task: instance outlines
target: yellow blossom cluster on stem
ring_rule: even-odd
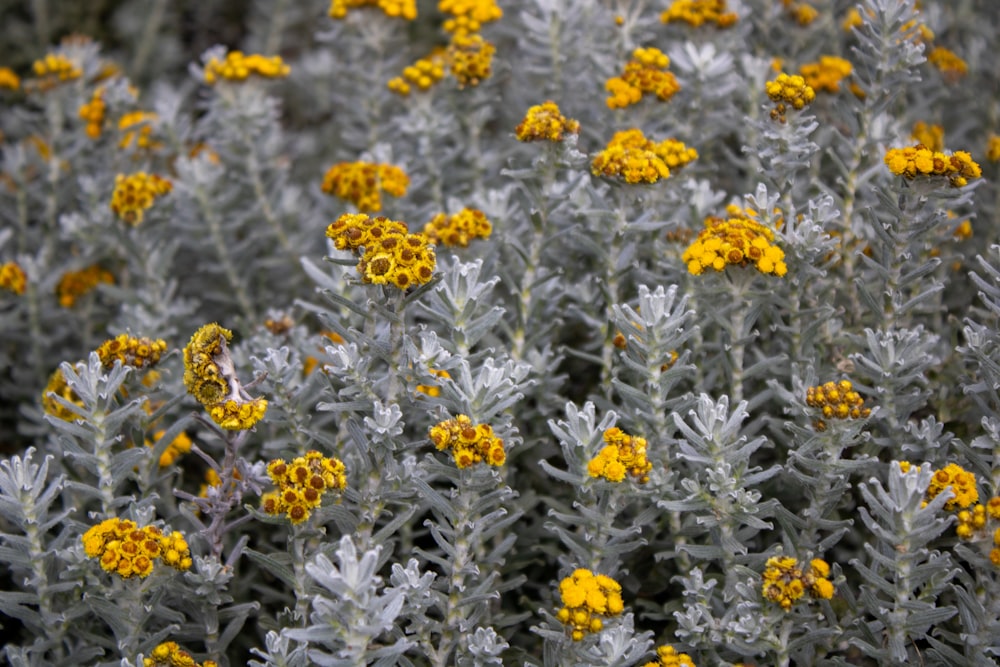
[[[806,85],[810,87],[816,92],[823,92],[836,93],[840,91],[840,82],[852,73],[853,67],[850,62],[837,56],[823,55],[817,62],[807,63],[801,66],[799,72],[805,81]]]
[[[326,228],[326,236],[333,240],[336,249],[352,251],[360,259],[356,268],[364,283],[392,285],[401,290],[430,282],[436,265],[436,255],[426,236],[422,234],[410,234],[406,224],[381,217],[371,218],[364,214],[344,214]]]
[[[730,27],[737,22],[738,18],[736,13],[728,11],[727,0],[676,0],[659,16],[662,23],[683,22],[695,27],[699,27],[707,24],[721,29]]]
[[[808,592],[815,599],[831,599],[834,592],[834,586],[828,578],[830,571],[829,565],[823,559],[813,559],[807,569],[801,568],[796,558],[775,556],[767,559],[763,575],[762,593],[764,598],[779,605],[786,611]]]
[[[440,396],[441,390],[440,386],[436,384],[430,385],[418,384],[414,390],[417,392],[433,398]],[[428,369],[430,374],[440,378],[450,379],[451,375],[446,370]]]
[[[604,431],[603,440],[606,444],[588,464],[588,472],[591,477],[604,479],[611,482],[620,483],[628,476],[638,483],[645,483],[650,479],[648,474],[652,469],[652,464],[647,458],[647,442],[645,438],[628,435],[619,428],[613,427]]]
[[[603,627],[603,619],[620,615],[624,609],[620,583],[608,576],[594,573],[588,569],[580,568],[560,581],[559,589],[562,606],[557,612],[556,618],[569,628],[573,641],[581,641],[587,634],[599,632]]]
[[[158,116],[155,112],[134,111],[125,114],[119,119],[118,128],[123,134],[119,142],[119,148],[126,149],[133,147],[143,150],[154,150],[162,147],[163,143],[152,139],[152,122],[157,120]]]
[[[453,35],[466,35],[480,32],[483,24],[501,19],[504,13],[494,0],[440,0],[438,7],[439,11],[452,16],[445,19],[443,26],[444,30]]]
[[[203,326],[193,334],[183,353],[185,370],[183,379],[187,391],[206,408],[213,421],[225,430],[246,430],[252,428],[265,414],[268,402],[262,397],[251,398],[236,376],[232,361],[229,355],[227,344],[232,338],[232,332],[214,323]]]
[[[158,560],[180,571],[191,569],[192,561],[188,545],[182,533],[174,532],[165,534],[154,526],[138,528],[135,522],[113,517],[89,528],[82,537],[85,555],[99,559],[102,569],[125,578],[136,576],[143,578],[151,574]]]
[[[751,265],[763,274],[781,277],[787,273],[783,250],[776,244],[774,232],[763,224],[748,217],[734,217],[727,219],[710,217],[705,220],[705,227],[681,256],[691,275],[700,275],[708,268],[722,273],[728,266],[744,267]]]
[[[190,452],[193,444],[191,437],[182,431],[173,439],[161,455],[158,462],[159,468],[165,468],[174,464],[182,455]],[[159,440],[167,431],[162,429],[154,432],[151,438],[145,439],[145,445],[150,448],[154,447]]]
[[[540,105],[535,105],[529,108],[524,118],[515,129],[515,135],[518,141],[525,142],[539,141],[562,142],[565,134],[578,134],[580,130],[580,125],[578,121],[564,117],[556,103],[550,100]]]
[[[471,240],[489,238],[492,231],[492,224],[481,210],[468,208],[464,208],[453,216],[442,213],[436,215],[424,226],[423,233],[428,239],[431,244],[455,247],[467,247]]]
[[[267,474],[278,489],[263,494],[261,498],[261,506],[264,512],[270,515],[285,514],[293,524],[300,524],[309,518],[312,510],[320,506],[324,494],[330,491],[340,492],[346,488],[346,473],[344,464],[338,459],[333,457],[324,457],[319,451],[311,450],[304,455],[287,462],[283,459],[274,459],[267,465]]]
[[[388,88],[393,92],[405,97],[409,95],[414,87],[422,91],[428,90],[444,77],[448,66],[447,53],[443,46],[435,49],[429,54],[403,69],[401,76],[395,77],[388,82]]]
[[[172,182],[157,175],[144,172],[137,172],[129,175],[118,174],[115,179],[115,186],[109,206],[116,216],[128,224],[135,226],[143,221],[145,211],[151,208],[156,199],[172,192]]]
[[[610,109],[622,108],[638,103],[645,94],[655,95],[659,101],[666,101],[679,91],[680,87],[674,75],[668,71],[669,57],[657,48],[640,48],[633,50],[632,58],[625,66],[624,70],[620,76],[610,78],[606,83],[605,88],[610,95],[605,102]]]
[[[114,338],[107,340],[98,347],[97,352],[103,365],[107,368],[112,368],[116,359],[124,366],[130,366],[140,370],[153,366],[159,362],[162,354],[167,350],[167,343],[161,339],[154,340],[146,337],[137,337],[126,334],[120,334]]]
[[[795,2],[792,0],[782,0],[787,15],[797,22],[800,26],[806,26],[812,23],[818,17],[819,13],[817,9],[807,3]]]
[[[927,57],[928,62],[935,66],[947,80],[954,81],[966,75],[968,70],[967,63],[960,57],[952,51],[944,47],[939,46],[930,51]]]
[[[45,92],[63,83],[78,79],[83,76],[83,70],[79,65],[63,54],[55,53],[48,53],[42,58],[33,62],[32,71],[36,78],[31,84],[31,89]]]
[[[0,288],[18,295],[24,294],[27,284],[27,278],[23,269],[16,262],[10,261],[0,265]]]
[[[455,78],[460,88],[468,86],[476,86],[491,75],[493,57],[495,53],[495,46],[477,33],[455,34],[447,47],[447,57],[451,73]]]
[[[696,667],[690,655],[678,652],[673,646],[667,645],[657,647],[657,661],[645,663],[642,667]]]
[[[352,203],[362,213],[380,211],[382,207],[381,192],[400,198],[405,194],[409,184],[409,178],[401,168],[387,164],[378,164],[359,161],[338,163],[329,168],[324,176],[321,188],[323,192]]]
[[[217,667],[217,663],[212,660],[206,660],[201,663],[197,662],[188,652],[182,649],[176,642],[170,641],[157,645],[143,661],[142,667]]]
[[[502,466],[507,459],[503,441],[495,435],[491,426],[487,424],[473,424],[467,415],[459,415],[453,419],[442,421],[430,428],[428,437],[439,451],[450,450],[457,467],[461,469],[470,467],[481,462],[494,466]]]
[[[926,492],[927,500],[932,500],[945,489],[950,488],[954,495],[944,506],[946,510],[966,509],[978,502],[979,496],[974,473],[967,471],[955,463],[951,463],[941,469],[934,471],[931,481]]]
[[[952,188],[964,187],[969,180],[981,177],[982,173],[979,165],[973,160],[968,152],[956,151],[951,155],[938,151],[933,151],[920,143],[912,147],[892,148],[886,151],[884,161],[891,173],[901,176],[908,180],[913,180],[919,177],[947,177]]]
[[[98,265],[93,265],[77,271],[70,271],[63,274],[57,284],[55,291],[60,305],[65,308],[72,308],[78,299],[88,294],[100,284],[114,284],[115,280],[112,274]]]
[[[944,130],[942,126],[935,124],[930,124],[923,121],[917,121],[914,125],[911,133],[911,137],[915,142],[924,146],[932,152],[939,152],[943,150],[944,144]]]
[[[284,62],[280,56],[266,56],[258,54],[245,54],[240,51],[231,51],[226,54],[224,61],[212,56],[204,69],[204,81],[211,86],[220,80],[235,82],[241,82],[247,80],[251,75],[266,78],[286,78],[290,72],[290,67]]]
[[[800,75],[790,75],[786,73],[780,73],[774,80],[768,81],[765,85],[765,90],[768,96],[775,104],[770,114],[772,119],[782,123],[786,122],[786,114],[789,106],[796,110],[802,110],[815,99],[815,90],[807,84],[805,78]]]
[[[64,421],[72,421],[80,416],[56,398],[57,397],[80,407],[84,407],[83,402],[73,389],[69,386],[62,370],[58,367],[49,377],[47,384],[42,394],[41,401],[44,412]]]
[[[78,116],[86,122],[86,135],[92,139],[97,139],[101,136],[106,110],[106,104],[103,98],[104,88],[98,87],[94,91],[89,101],[81,105],[78,111]]]
[[[370,7],[377,8],[390,18],[400,18],[410,21],[416,20],[417,10],[416,0],[331,0],[328,14],[331,18],[339,20],[346,18],[349,10]]]
[[[987,138],[986,153],[986,157],[989,162],[996,162],[1000,161],[1000,135],[992,134]]]
[[[0,67],[0,89],[6,89],[16,91],[20,89],[20,79],[14,71],[8,67]]]
[[[647,139],[640,129],[635,128],[617,132],[602,151],[597,154],[590,165],[592,173],[597,176],[620,178],[629,184],[644,183],[654,183],[671,175],[671,169],[681,168],[698,157],[697,151],[693,148],[686,147],[682,142],[672,139],[657,142]]]
[[[854,388],[852,383],[847,379],[836,382],[829,382],[819,385],[808,387],[806,391],[806,404],[821,411],[823,419],[817,419],[814,423],[815,430],[824,431],[827,427],[827,419],[843,420],[848,419],[864,419],[870,416],[872,410],[864,405],[864,400]]]

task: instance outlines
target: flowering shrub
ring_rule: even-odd
[[[938,0],[346,0],[52,3],[39,0],[5,11],[0,36],[0,590],[5,662],[19,666],[307,667],[312,665],[588,667],[906,665],[992,665],[1000,653],[1000,158],[995,50],[1000,4]]]

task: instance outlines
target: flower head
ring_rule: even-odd
[[[931,500],[947,488],[952,490],[954,497],[947,501],[944,507],[947,510],[966,509],[978,502],[979,496],[976,484],[975,474],[952,462],[941,469],[934,472],[926,493],[927,499]]]
[[[674,75],[665,69],[669,66],[669,57],[657,48],[640,48],[634,50],[631,60],[626,64],[623,72],[620,76],[609,79],[605,88],[611,95],[606,101],[607,106],[612,109],[625,107],[639,102],[645,94],[655,95],[658,100],[666,101],[679,91],[680,87]]]
[[[350,9],[369,7],[375,7],[383,11],[385,15],[391,18],[402,18],[409,21],[415,20],[417,16],[416,0],[331,0],[328,14],[332,19],[345,19]]]
[[[768,558],[763,575],[762,593],[765,599],[780,605],[787,612],[791,606],[808,592],[815,599],[831,599],[834,592],[834,587],[828,578],[831,567],[822,559],[813,559],[807,568],[802,568],[794,557],[776,557]]]
[[[450,450],[454,461],[459,468],[468,468],[481,462],[493,466],[502,466],[506,460],[506,453],[503,440],[495,436],[492,427],[487,424],[474,425],[467,415],[459,415],[455,418],[440,422],[429,429],[429,438],[439,451]]]
[[[884,161],[891,173],[901,176],[909,181],[918,178],[946,177],[953,188],[963,187],[969,180],[981,177],[982,173],[979,165],[971,159],[970,154],[964,151],[956,151],[950,156],[943,152],[933,151],[921,144],[910,147],[888,149],[884,157]]]
[[[485,239],[489,237],[492,231],[492,224],[481,210],[465,208],[453,215],[439,214],[426,224],[423,230],[423,234],[431,244],[455,247],[467,247],[470,241],[478,238]]]
[[[803,76],[780,73],[775,79],[766,83],[765,88],[769,98],[776,104],[771,113],[771,118],[783,124],[786,120],[786,113],[789,106],[796,110],[802,110],[815,99],[815,90],[809,86]]]
[[[693,27],[698,27],[708,24],[720,29],[729,27],[735,24],[738,19],[737,13],[728,11],[727,0],[674,0],[669,7],[659,16],[662,23],[683,22]]]
[[[16,91],[21,87],[20,79],[14,71],[8,67],[0,67],[0,89],[6,89]]]
[[[410,234],[405,223],[390,220],[383,217],[371,218],[364,214],[344,214],[327,227],[326,236],[333,239],[336,249],[349,250],[359,257],[357,269],[364,283],[392,285],[401,290],[430,282],[436,265],[436,255],[426,236],[419,234]]]
[[[83,77],[83,70],[78,62],[61,53],[50,52],[40,59],[33,62],[32,67],[32,72],[36,78],[31,82],[30,89],[44,92],[64,83]]]
[[[610,577],[594,573],[588,569],[580,568],[560,581],[559,590],[562,606],[557,612],[556,616],[569,630],[574,641],[581,641],[587,634],[599,632],[603,627],[603,618],[613,617],[621,614],[624,609],[620,584]]]
[[[264,417],[267,406],[266,399],[250,397],[237,378],[227,344],[232,338],[232,332],[214,323],[203,326],[193,334],[183,353],[185,370],[183,379],[187,391],[204,405],[213,421],[223,428],[229,430],[248,430]]]
[[[125,578],[136,576],[143,578],[151,574],[156,563],[161,561],[179,571],[191,569],[192,561],[187,541],[180,532],[165,533],[150,525],[140,529],[132,520],[112,518],[93,526],[85,532],[82,538],[85,553],[88,557],[99,559],[102,569]]]
[[[480,32],[483,24],[500,19],[504,13],[494,0],[440,0],[437,5],[440,12],[453,15],[444,21],[443,26],[445,31],[457,36],[466,35]]]
[[[65,421],[73,421],[80,416],[70,408],[55,398],[56,396],[70,403],[84,408],[83,401],[69,385],[62,370],[58,367],[50,376],[41,398],[41,402],[44,412]]]
[[[825,430],[829,419],[843,420],[848,419],[867,419],[871,413],[871,409],[864,406],[864,400],[858,392],[854,390],[853,385],[849,380],[842,380],[838,382],[830,382],[820,385],[808,387],[806,393],[806,404],[821,411],[822,418],[813,423],[817,430]]]
[[[399,197],[405,194],[409,184],[409,178],[401,168],[392,165],[361,162],[343,162],[332,166],[324,176],[321,191],[354,204],[360,212],[376,212],[382,209],[381,192],[392,196]]]
[[[271,515],[285,514],[293,524],[301,523],[308,519],[312,510],[320,506],[323,495],[329,492],[342,492],[347,485],[345,465],[338,459],[333,457],[324,457],[320,452],[313,450],[288,462],[283,459],[275,459],[270,461],[267,467],[267,474],[278,489],[264,494],[261,499],[261,505],[264,512]]]
[[[212,660],[206,660],[201,663],[196,662],[188,652],[181,649],[177,642],[167,641],[158,645],[150,652],[149,657],[144,658],[142,667],[217,667],[217,663]]]
[[[72,308],[78,299],[88,294],[100,284],[114,284],[114,277],[110,273],[96,264],[78,271],[70,271],[63,274],[60,278],[55,290],[60,305],[65,308]]]
[[[476,86],[492,74],[492,61],[495,50],[495,46],[480,35],[475,33],[455,34],[450,43],[447,50],[447,55],[450,66],[450,71],[457,81],[460,88],[468,86]]]
[[[87,123],[86,130],[87,135],[92,139],[96,139],[100,137],[103,127],[106,109],[106,104],[103,98],[104,91],[103,87],[98,87],[94,91],[89,102],[82,104],[78,111],[78,116]]]
[[[691,274],[700,276],[707,268],[720,272],[730,266],[753,266],[764,275],[784,276],[787,272],[783,250],[774,243],[774,232],[764,225],[749,217],[734,217],[725,219],[711,217],[705,220],[705,226],[696,239],[683,253],[682,258]]]
[[[942,126],[935,124],[929,124],[923,121],[918,121],[914,125],[911,136],[917,143],[922,145],[932,152],[938,152],[943,150],[944,144],[944,130]]]
[[[800,69],[800,73],[804,80],[806,85],[816,92],[823,92],[836,93],[840,91],[840,82],[850,75],[853,69],[850,62],[837,56],[823,55],[818,62],[803,64]]]
[[[118,128],[122,133],[122,137],[119,141],[119,148],[126,149],[133,147],[143,150],[153,150],[162,147],[162,143],[152,138],[153,127],[152,123],[158,119],[158,115],[154,112],[134,111],[125,114],[119,119]]]
[[[0,289],[6,290],[15,294],[20,295],[24,294],[27,284],[27,278],[23,269],[15,262],[11,261],[0,265]]]
[[[404,97],[409,95],[414,87],[421,91],[427,91],[444,77],[447,67],[447,52],[443,47],[439,47],[426,56],[417,60],[412,64],[404,68],[401,75],[390,80],[387,85],[390,90]]]
[[[629,184],[642,183],[653,183],[669,177],[672,169],[680,168],[697,158],[697,151],[672,138],[657,143],[647,139],[640,129],[631,129],[616,133],[606,147],[592,160],[591,169],[593,175],[622,178]]]
[[[689,655],[685,653],[679,653],[673,646],[665,645],[657,648],[657,656],[658,660],[655,662],[649,662],[641,667],[695,667],[695,664]]]
[[[515,128],[515,135],[518,140],[524,142],[539,141],[562,142],[565,134],[579,134],[580,126],[578,121],[564,117],[555,103],[551,101],[547,101],[543,104],[530,107],[521,123]]]
[[[166,342],[161,339],[155,340],[143,337],[136,337],[125,334],[120,334],[114,338],[107,340],[96,350],[105,368],[112,368],[116,359],[123,365],[131,366],[137,369],[143,369],[148,368],[158,363],[162,354],[167,348]]]
[[[653,465],[647,458],[647,442],[644,438],[627,434],[615,427],[607,429],[602,436],[606,444],[597,455],[588,464],[588,474],[595,479],[599,477],[611,482],[622,482],[627,475],[639,483],[646,483]]]
[[[148,174],[144,172],[138,172],[128,175],[118,174],[115,179],[115,185],[110,205],[111,210],[121,219],[127,223],[134,226],[142,222],[145,211],[151,208],[156,199],[169,193],[172,189],[171,182],[154,174]]]
[[[204,67],[204,81],[211,86],[220,80],[235,82],[242,82],[253,76],[265,78],[286,78],[290,72],[290,67],[284,62],[280,56],[265,56],[257,54],[246,55],[240,51],[229,51],[223,60],[213,56]]]
[[[968,67],[965,61],[952,51],[944,47],[938,46],[933,49],[927,56],[927,60],[939,70],[944,75],[945,79],[952,82],[963,77],[967,74]]]

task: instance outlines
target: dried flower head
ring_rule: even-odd
[[[97,350],[102,363],[107,368],[111,368],[116,360],[125,365],[140,369],[148,368],[158,363],[167,346],[166,342],[160,338],[155,340],[144,337],[136,337],[125,334],[120,334],[114,338],[106,340]]]
[[[189,393],[205,406],[214,422],[226,430],[248,430],[264,417],[267,406],[266,399],[250,397],[237,377],[233,363],[229,355],[227,343],[232,340],[232,332],[214,323],[203,326],[193,334],[183,353],[185,369],[184,384]]]
[[[580,130],[580,125],[578,121],[564,117],[555,103],[551,101],[547,101],[543,104],[530,107],[521,123],[515,128],[515,135],[518,140],[524,142],[539,141],[562,142],[565,134],[578,134]]]
[[[569,630],[574,641],[581,641],[587,634],[599,632],[603,627],[603,619],[620,615],[624,609],[620,584],[610,577],[600,574],[595,574],[589,569],[580,568],[560,581],[559,589],[562,606],[557,612],[556,616]]]
[[[982,173],[979,165],[973,160],[968,152],[956,151],[951,155],[938,151],[933,151],[921,144],[910,147],[888,149],[883,160],[891,172],[908,180],[923,178],[944,177],[948,179],[950,186],[956,188],[965,186],[969,180],[981,177]]]
[[[321,190],[328,194],[350,202],[356,206],[359,212],[378,212],[382,209],[381,192],[397,197],[405,195],[410,179],[401,168],[387,164],[360,162],[344,162],[333,165],[324,176]]]
[[[465,208],[455,214],[449,215],[442,213],[436,215],[424,226],[423,233],[432,244],[454,247],[467,247],[471,239],[488,239],[492,231],[492,224],[481,210]]]
[[[631,184],[640,183],[653,183],[669,177],[672,169],[680,168],[697,158],[697,151],[674,139],[655,142],[646,138],[640,129],[630,129],[617,132],[604,149],[596,155],[591,164],[591,170],[594,175],[620,178]]]
[[[611,95],[606,101],[607,106],[612,109],[621,108],[638,103],[645,94],[655,95],[658,100],[667,101],[681,89],[673,74],[666,69],[669,65],[669,57],[657,48],[635,48],[630,61],[626,64],[622,74],[607,81],[605,88]]]
[[[682,259],[692,275],[701,275],[707,268],[720,272],[730,266],[744,267],[752,264],[762,274],[783,277],[787,272],[783,250],[774,243],[775,236],[773,231],[761,223],[748,217],[734,217],[727,219],[710,217],[705,220],[705,228],[683,254]]]
[[[768,558],[763,576],[762,593],[765,599],[780,605],[785,611],[789,611],[792,605],[808,592],[814,599],[831,599],[834,592],[834,587],[828,578],[831,567],[822,559],[813,559],[807,569],[801,568],[794,557],[775,557]]]
[[[299,524],[308,519],[312,510],[320,506],[324,495],[331,491],[340,492],[346,488],[346,470],[344,465],[339,459],[332,457],[324,457],[320,452],[313,450],[288,462],[282,459],[271,460],[267,467],[267,474],[278,489],[263,494],[261,498],[261,509],[269,515],[285,514],[293,524]]]
[[[459,415],[455,418],[440,422],[429,429],[429,438],[439,451],[450,450],[457,467],[464,469],[483,462],[492,466],[502,466],[507,459],[503,441],[495,435],[491,426],[487,424],[474,425],[467,415]]]
[[[11,261],[0,265],[0,288],[18,295],[24,294],[27,284],[27,278],[25,272],[16,262]]]
[[[145,211],[151,208],[156,199],[165,195],[172,191],[172,186],[171,182],[154,174],[148,174],[144,172],[139,172],[128,175],[118,174],[115,179],[115,185],[110,205],[111,210],[121,219],[127,223],[134,226],[142,222]]]
[[[125,578],[136,576],[143,578],[152,573],[156,562],[161,561],[179,571],[191,569],[192,561],[186,538],[179,532],[164,534],[157,528],[150,525],[140,529],[132,520],[112,518],[93,526],[85,532],[82,538],[85,553],[89,558],[99,558],[102,569]]]
[[[265,78],[286,78],[290,72],[290,67],[284,62],[280,56],[265,56],[257,54],[246,55],[240,51],[229,51],[223,61],[213,56],[204,67],[204,80],[207,84],[212,85],[221,80],[233,82],[242,82],[253,76]]]
[[[720,29],[731,27],[739,19],[736,13],[728,11],[727,0],[676,0],[659,16],[662,23],[683,22],[693,27],[698,27],[708,24]]]
[[[648,474],[652,469],[652,464],[647,458],[647,441],[641,437],[628,435],[617,427],[606,429],[603,435],[603,440],[606,444],[588,464],[588,474],[594,478],[602,478],[613,483],[620,483],[628,476],[638,483],[645,483],[650,479]]]
[[[72,308],[78,299],[88,294],[101,284],[114,284],[115,280],[111,273],[97,265],[93,265],[78,271],[70,271],[63,274],[57,284],[55,291],[60,305],[65,308]]]

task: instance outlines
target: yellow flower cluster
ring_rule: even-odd
[[[813,423],[816,430],[822,431],[826,429],[827,425],[824,419],[866,419],[871,413],[871,409],[864,406],[864,401],[860,394],[853,389],[852,383],[847,379],[839,382],[828,382],[822,385],[808,387],[806,393],[806,404],[810,407],[820,409],[822,413],[823,419],[818,419]]]
[[[932,152],[939,152],[943,150],[944,144],[944,130],[942,126],[935,124],[929,124],[923,121],[917,121],[914,126],[910,136],[918,143],[922,145]]]
[[[786,122],[787,107],[791,106],[794,110],[801,110],[815,99],[815,90],[807,84],[804,76],[781,73],[775,79],[766,83],[765,88],[769,98],[776,104],[771,113],[771,118],[782,123]]]
[[[359,257],[357,269],[364,282],[372,284],[390,284],[402,290],[429,282],[436,266],[436,255],[423,234],[410,234],[405,223],[390,220],[383,217],[371,218],[364,214],[344,214],[327,227],[326,236],[333,239],[335,247],[340,250],[349,250]]]
[[[967,64],[961,57],[945,47],[937,46],[927,55],[927,60],[939,70],[944,75],[946,79],[953,81],[966,75],[968,70]]]
[[[91,558],[99,558],[101,566],[105,571],[115,573],[124,578],[128,578],[134,575],[143,578],[151,574],[157,559],[179,571],[187,571],[192,565],[189,547],[183,535],[178,532],[163,534],[157,527],[149,526],[139,529],[134,521],[111,518],[88,529],[82,537],[85,554]]]
[[[294,524],[300,524],[309,518],[312,510],[320,506],[323,495],[329,491],[343,491],[347,482],[344,464],[338,458],[324,457],[319,451],[311,450],[303,456],[295,458],[290,462],[280,459],[271,460],[266,468],[269,476],[278,489],[264,494],[261,499],[261,506],[264,512],[270,515],[286,514],[287,518]]]
[[[438,214],[424,226],[423,233],[431,244],[455,247],[467,247],[470,241],[477,238],[484,239],[488,238],[492,231],[492,224],[481,210],[468,208],[464,208],[454,215]]]
[[[783,0],[788,15],[800,25],[805,26],[810,24],[817,18],[819,14],[818,10],[806,3],[794,3],[789,0]]]
[[[455,34],[447,48],[447,55],[450,66],[450,72],[456,79],[460,88],[467,86],[476,86],[484,79],[488,78],[491,73],[492,61],[495,50],[494,45],[475,32],[467,34]]]
[[[1000,161],[1000,135],[995,134],[991,134],[987,141],[986,154],[987,160],[991,162],[996,162]]]
[[[78,299],[89,293],[100,284],[114,284],[114,278],[111,273],[96,264],[78,271],[70,271],[63,274],[58,282],[55,290],[60,305],[65,308],[72,308]]]
[[[190,452],[193,443],[190,437],[185,433],[181,431],[167,447],[161,455],[157,465],[162,468],[168,467],[172,465],[184,454]],[[154,432],[151,439],[146,439],[145,445],[150,448],[154,447],[157,441],[165,434],[166,430],[159,430]]]
[[[903,177],[908,180],[913,180],[919,176],[930,177],[938,176],[947,177],[952,187],[963,187],[969,180],[981,177],[980,165],[973,161],[970,154],[964,151],[956,151],[951,155],[938,151],[933,151],[921,144],[910,147],[888,149],[884,157],[884,162],[892,173]]]
[[[580,641],[589,633],[598,633],[603,627],[603,618],[613,617],[621,614],[624,608],[620,584],[610,577],[602,574],[595,574],[589,569],[580,568],[560,581],[559,589],[562,605],[556,615],[557,619],[570,628],[573,641]]]
[[[645,663],[642,667],[695,667],[695,664],[690,656],[685,653],[679,653],[673,646],[665,645],[657,648],[657,661]]]
[[[151,367],[159,362],[162,354],[167,348],[166,342],[161,339],[154,340],[144,337],[136,337],[125,334],[120,334],[114,338],[107,340],[98,347],[97,352],[104,366],[111,369],[116,359],[124,366],[129,366],[139,369]]]
[[[217,667],[217,663],[212,660],[206,660],[201,663],[196,662],[192,656],[186,651],[182,650],[176,642],[169,641],[157,645],[150,653],[150,657],[143,659],[143,667]]]
[[[346,18],[348,11],[352,9],[367,7],[375,7],[381,10],[387,16],[393,18],[402,18],[409,21],[415,20],[417,16],[416,0],[332,0],[327,14],[332,18],[338,20]]]
[[[204,69],[204,79],[207,84],[212,85],[221,80],[240,82],[244,81],[252,75],[268,78],[286,78],[290,72],[290,68],[279,55],[269,57],[257,54],[246,55],[239,51],[229,51],[223,61],[214,57],[209,60]]]
[[[50,376],[41,398],[41,402],[44,412],[65,421],[72,421],[80,416],[58,401],[55,396],[59,397],[82,408],[84,405],[82,400],[68,384],[65,376],[61,369],[57,368]]]
[[[547,101],[542,104],[530,107],[521,123],[515,129],[515,135],[518,140],[524,142],[539,141],[562,142],[565,134],[578,134],[580,130],[580,125],[578,121],[564,117],[554,101]]]
[[[837,56],[824,55],[820,57],[819,61],[802,65],[800,69],[800,74],[803,78],[807,86],[812,88],[816,92],[825,92],[836,93],[840,91],[840,82],[850,75],[853,70],[852,64],[848,61]]]
[[[454,35],[466,35],[480,32],[483,24],[500,19],[503,15],[502,9],[496,4],[495,0],[440,0],[438,7],[439,11],[453,15],[444,21],[443,27],[445,31]]]
[[[662,23],[684,22],[694,27],[699,27],[706,24],[712,24],[719,29],[731,27],[739,19],[736,13],[728,11],[726,0],[676,0],[661,14],[660,19]]]
[[[31,69],[37,78],[32,87],[44,92],[62,83],[80,78],[83,74],[82,68],[63,54],[49,53],[41,59],[34,61]]]
[[[956,514],[956,535],[961,539],[966,540],[970,540],[974,538],[976,532],[985,528],[987,521],[987,506],[977,503],[969,508],[959,510]]]
[[[157,175],[144,172],[137,172],[129,175],[120,174],[116,175],[114,189],[110,205],[111,210],[121,219],[132,226],[136,226],[142,222],[145,211],[151,208],[156,199],[167,194],[172,191],[172,182]]]
[[[440,396],[441,388],[437,384],[431,385],[426,385],[420,384],[416,386],[415,391],[433,398]],[[430,374],[440,378],[450,379],[451,375],[445,370],[429,369]]]
[[[648,482],[652,464],[647,458],[647,441],[641,437],[628,435],[616,426],[606,430],[603,435],[603,440],[606,444],[597,455],[588,464],[588,474],[595,479],[599,477],[611,482],[618,483],[622,482],[628,474],[638,483]]]
[[[119,143],[119,148],[128,149],[134,145],[137,149],[152,150],[162,147],[162,143],[151,138],[153,128],[151,123],[159,117],[155,112],[133,111],[123,115],[118,124],[118,129],[124,133]]]
[[[251,398],[243,388],[235,374],[232,361],[229,356],[227,344],[232,338],[232,332],[214,323],[203,326],[193,334],[183,353],[185,370],[183,379],[187,391],[205,406],[214,422],[226,430],[244,430],[252,428],[265,414],[268,402],[263,398]]]
[[[323,192],[355,204],[359,212],[378,212],[382,209],[381,191],[397,198],[405,194],[409,184],[409,178],[401,168],[387,164],[360,162],[344,162],[333,165],[325,174],[321,188]]]
[[[954,495],[944,506],[946,510],[967,509],[978,501],[979,497],[974,473],[967,471],[958,465],[951,463],[941,469],[935,471],[926,493],[927,499],[931,500],[947,488],[951,488]]]
[[[433,426],[429,431],[429,438],[439,451],[450,449],[456,466],[461,469],[467,468],[481,462],[494,466],[502,466],[507,459],[503,441],[495,435],[491,426],[487,424],[474,425],[467,415],[459,415],[455,418],[443,421]]]
[[[16,262],[11,261],[0,265],[0,289],[6,290],[18,295],[24,294],[27,284],[27,280],[25,272]]]
[[[666,101],[679,91],[680,87],[674,75],[666,69],[669,65],[669,57],[657,48],[639,48],[633,51],[632,58],[625,66],[623,73],[618,77],[613,77],[607,81],[605,88],[611,95],[605,102],[610,109],[623,108],[639,102],[644,94],[653,94],[661,101]]]
[[[725,219],[710,217],[705,220],[705,228],[683,254],[682,259],[692,275],[700,275],[708,268],[720,272],[731,265],[744,267],[751,264],[763,274],[781,277],[787,273],[783,250],[774,243],[774,232],[762,224],[748,217],[736,217]]]
[[[766,567],[762,576],[763,580],[762,591],[764,598],[778,604],[786,611],[808,591],[815,599],[832,599],[834,587],[828,578],[831,567],[822,559],[813,559],[807,571],[800,568],[797,559],[790,557],[771,557],[766,562]]]
[[[0,89],[8,89],[14,91],[20,90],[20,79],[14,71],[8,67],[0,67]]]
[[[92,139],[96,139],[100,137],[105,117],[106,107],[103,97],[104,89],[98,86],[92,94],[90,101],[81,105],[78,111],[78,115],[82,120],[86,121],[86,135]]]
[[[697,150],[685,146],[682,142],[672,139],[657,142],[647,139],[639,128],[617,132],[608,144],[592,161],[591,168],[593,174],[599,176],[623,178],[627,183],[654,183],[670,176],[671,170],[682,167],[698,157]]]
[[[388,88],[393,92],[405,97],[411,93],[413,85],[422,91],[428,90],[445,76],[447,62],[447,53],[443,47],[439,47],[423,58],[404,68],[401,76],[395,77],[388,82]]]

